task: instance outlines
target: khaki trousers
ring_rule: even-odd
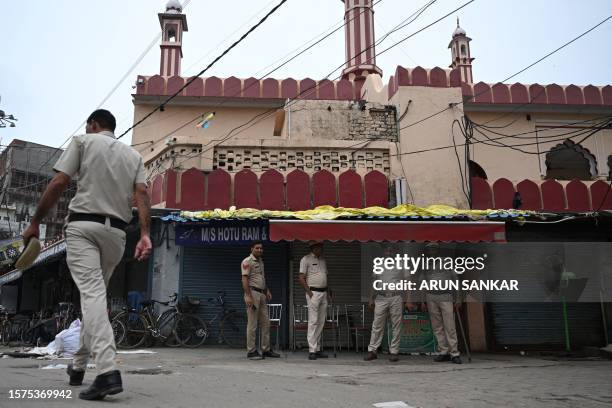
[[[310,299],[307,294],[306,297],[308,308],[308,328],[307,339],[310,353],[315,353],[321,350],[321,337],[325,325],[327,313],[327,292],[322,292],[312,291],[313,295]]]
[[[126,235],[124,231],[111,227],[107,220],[107,225],[86,221],[71,222],[66,226],[67,261],[72,277],[80,292],[81,308],[83,318],[80,335],[80,348],[74,355],[73,364],[76,369],[81,370],[86,369],[90,354],[93,354],[98,374],[102,374],[116,369],[115,362],[116,347],[113,333],[107,311],[107,287],[115,268],[122,258],[125,247]]]
[[[427,305],[431,321],[433,331],[437,340],[439,352],[443,354],[450,354],[452,357],[459,356],[457,336],[456,332],[453,307],[452,296],[444,294],[427,294]]]
[[[256,309],[251,308],[247,308],[247,351],[252,352],[256,351],[256,335],[258,324],[261,332],[261,344],[262,352],[266,352],[270,350],[270,324],[268,312],[267,300],[265,295],[251,289],[252,296]]]
[[[402,298],[400,295],[388,297],[378,295],[375,301],[374,318],[372,327],[370,343],[367,350],[371,352],[376,352],[381,345],[385,328],[387,316],[391,317],[390,318],[392,329],[392,334],[389,352],[394,355],[399,353],[401,335],[403,304]]]

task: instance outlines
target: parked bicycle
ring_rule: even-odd
[[[73,321],[80,318],[80,314],[71,302],[60,302],[57,307],[55,313],[43,309],[39,313],[35,313],[32,318],[21,331],[20,339],[24,343],[38,346],[41,343],[47,343],[52,341],[58,333],[69,328]]]
[[[80,318],[80,313],[76,309],[72,303],[68,302],[60,302],[58,305],[58,311],[55,315],[56,323],[56,333],[58,333],[69,328],[73,321]]]
[[[112,321],[120,321],[126,329],[122,340],[116,343],[118,347],[132,349],[142,346],[147,340],[158,339],[168,346],[173,347],[183,346],[192,347],[198,347],[204,342],[208,334],[206,326],[202,320],[181,304],[176,303],[178,295],[174,293],[168,302],[153,300],[141,302],[142,311],[126,308],[114,317]],[[155,310],[155,304],[171,307],[158,315]],[[189,305],[194,307],[199,305],[199,300],[189,299]]]
[[[217,291],[217,297],[208,299],[208,303],[215,305],[219,308],[217,314],[208,322],[208,326],[212,326],[218,320],[219,327],[217,340],[218,344],[225,344],[234,348],[246,348],[246,336],[245,331],[247,323],[246,313],[228,308],[225,301],[226,291]]]
[[[8,346],[10,341],[11,324],[8,311],[2,306],[0,305],[0,345]]]
[[[9,318],[9,314],[6,310],[2,311],[0,310],[0,344],[7,346],[12,342],[17,342],[21,341],[22,334],[29,326],[30,319],[20,313]]]
[[[52,315],[49,311],[44,309],[39,312],[33,314],[31,319],[22,332],[20,337],[23,343],[38,346],[42,343],[47,343],[53,340],[56,334],[56,317]]]

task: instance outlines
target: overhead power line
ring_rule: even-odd
[[[513,74],[499,82],[504,83],[512,79],[548,58],[586,35],[605,23],[612,18],[612,14],[595,25],[547,54]],[[402,127],[399,129],[402,130],[417,125],[437,116],[454,107],[464,104],[465,102],[473,100],[477,97],[489,91],[490,90],[485,90],[469,97],[465,100],[450,104],[449,106],[437,112],[419,120]]]
[[[132,130],[145,121],[155,113],[175,98],[185,89],[198,78],[208,71],[213,66],[246,38],[261,25],[284,4],[288,1],[286,0],[282,0],[272,9],[257,23],[253,26],[237,40],[232,44],[196,75],[189,79],[183,86],[157,106],[150,112],[131,126],[116,138],[120,139]]]
[[[278,106],[256,115],[247,122],[240,125],[229,131],[225,137],[220,140],[215,140],[219,142],[206,149],[204,149],[208,144],[202,148],[202,151],[187,158],[174,165],[178,166],[188,160],[192,159],[201,155],[251,127],[270,116],[274,112],[282,106]],[[447,18],[475,1],[476,0],[470,0],[448,13],[429,24],[414,32],[406,36],[401,40],[396,42],[384,50],[376,54],[365,62],[367,62],[376,57],[392,49],[396,46],[400,44]],[[316,89],[316,84],[300,92],[290,103],[294,103],[298,98],[310,93]],[[324,79],[328,79],[335,72],[345,66],[349,61],[346,61],[331,71]],[[360,52],[357,56],[365,53],[376,45],[375,43]],[[399,29],[396,27],[389,32],[392,33]],[[422,13],[423,7],[414,14]],[[232,133],[242,128],[244,128],[238,132],[234,134]],[[431,2],[423,8],[429,7],[432,3]],[[339,79],[341,75],[334,79],[335,80]],[[249,125],[254,120],[255,122]]]

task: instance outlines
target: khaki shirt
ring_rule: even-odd
[[[257,259],[252,254],[242,261],[241,266],[241,272],[242,276],[248,276],[249,286],[251,286],[264,290],[266,289],[266,285],[263,259]]]
[[[142,157],[135,149],[115,139],[113,133],[108,131],[104,131],[97,134],[87,134],[73,137],[71,143],[61,156],[55,165],[54,170],[65,173],[72,178],[77,177],[77,193],[71,201],[69,207],[70,212],[80,213],[97,214],[115,217],[128,223],[132,218],[132,202],[135,183],[146,183],[146,179]]]
[[[307,284],[310,287],[323,288],[327,288],[327,274],[328,272],[325,259],[322,257],[317,258],[314,254],[310,253],[302,258],[300,262],[300,268],[299,273],[305,275]]]

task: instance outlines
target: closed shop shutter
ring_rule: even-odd
[[[565,332],[563,318],[563,307],[561,303],[491,303],[489,309],[491,317],[493,346],[496,350],[515,347],[550,348],[563,348],[565,343]],[[605,341],[604,336],[601,309],[600,305],[596,303],[568,303],[568,321],[571,347],[575,349],[586,346],[602,346]]]
[[[501,300],[510,296],[502,291],[491,294],[489,303],[491,339],[496,350],[522,346],[526,348],[560,349],[565,347],[565,331],[563,317],[563,306],[560,301],[542,302],[510,302]],[[575,272],[579,277],[583,275],[583,267],[593,255],[589,253],[589,248],[581,243],[537,243],[513,243],[509,245],[488,245],[486,251],[491,257],[487,265],[512,272],[511,276],[507,271],[503,278],[510,276],[518,281],[521,295],[530,300],[539,298],[556,299],[546,282],[549,277],[551,267],[548,258],[555,251],[565,255],[565,265],[568,271]],[[601,307],[599,303],[576,302],[567,302],[571,348],[575,349],[586,346],[601,346],[605,342],[604,337]],[[599,280],[589,279],[582,293],[585,299],[597,299],[600,286]]]
[[[328,285],[333,292],[335,304],[340,306],[340,344],[345,348],[347,343],[346,320],[344,313],[344,304],[358,305],[362,303],[361,294],[361,244],[349,242],[324,242],[324,255],[328,268]],[[292,286],[293,290],[292,305],[306,305],[305,293],[299,282],[299,267],[301,258],[310,252],[306,242],[292,242],[291,247],[291,254],[293,275]],[[307,346],[306,332],[297,332],[296,339],[298,346]],[[324,334],[325,347],[331,346],[331,334]]]
[[[202,247],[183,247],[181,278],[180,283],[180,296],[190,296],[201,299],[202,305],[198,311],[199,316],[207,323],[211,321],[220,309],[210,304],[206,300],[217,296],[217,291],[226,291],[225,299],[228,309],[244,311],[245,307],[240,275],[240,265],[243,259],[249,255],[250,249],[248,245],[229,246],[225,245],[211,245]],[[272,303],[279,303],[288,304],[288,257],[287,244],[281,243],[264,244],[264,259],[267,284],[273,295]],[[218,321],[209,328],[209,339],[206,344],[215,344],[218,338]],[[281,345],[286,341],[287,325],[283,323],[283,328],[281,332]],[[283,318],[286,323],[288,313]],[[275,332],[270,335],[275,336]]]

